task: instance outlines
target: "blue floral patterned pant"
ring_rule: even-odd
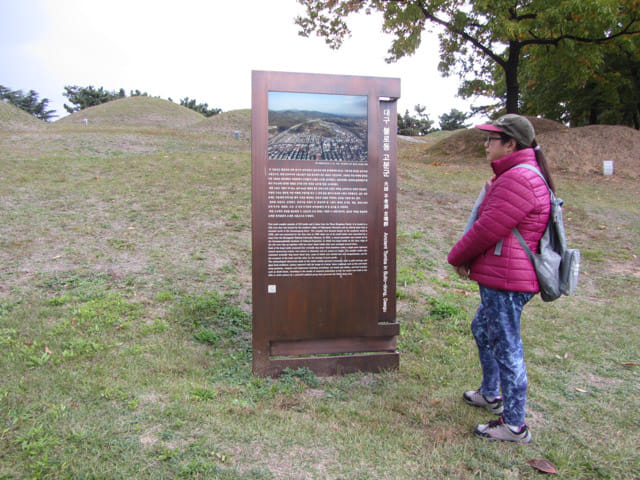
[[[525,423],[527,376],[523,355],[523,348],[520,332],[520,321],[523,307],[534,295],[533,293],[496,290],[480,285],[481,303],[471,324],[471,329],[477,344],[483,377],[480,391],[487,397],[499,397],[501,389],[504,405],[503,417],[506,423],[519,426]]]

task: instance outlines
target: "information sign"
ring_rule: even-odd
[[[396,101],[400,94],[400,79],[254,71],[252,81],[252,183],[253,369],[257,374],[276,376],[285,368],[307,367],[320,375],[331,375],[356,371],[375,371],[397,368],[399,360],[396,343],[399,332],[395,308],[396,188]]]

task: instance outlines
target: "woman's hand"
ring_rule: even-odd
[[[468,265],[462,265],[454,267],[459,276],[463,278],[468,279],[470,273]]]

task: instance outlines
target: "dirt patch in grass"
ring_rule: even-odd
[[[160,439],[159,438],[158,434],[161,430],[161,426],[155,426],[144,432],[140,437],[140,442],[143,447],[148,448],[153,446],[157,444]]]
[[[300,479],[328,478],[328,469],[333,467],[339,456],[338,451],[334,448],[324,447],[307,448],[300,446],[294,446],[276,451],[268,451],[261,442],[252,442],[242,456],[246,456],[247,452],[252,452],[255,460],[255,466],[265,467],[277,479],[291,478]]]

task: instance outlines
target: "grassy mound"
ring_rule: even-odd
[[[550,120],[530,117],[536,131],[536,137],[553,169],[582,175],[589,174],[602,174],[602,161],[613,160],[616,174],[634,178],[640,176],[638,165],[640,161],[637,154],[640,149],[640,131],[624,126],[600,125],[572,128],[568,128],[557,122]],[[457,131],[435,142],[426,141],[413,149],[415,154],[432,163],[481,163],[485,162],[484,140],[486,133],[474,128]]]
[[[13,131],[14,130],[22,131],[27,130],[32,130],[45,127],[45,123],[37,118],[22,110],[7,102],[0,101],[0,129],[9,130]]]
[[[460,160],[464,161],[475,160],[479,159],[484,160],[485,156],[483,141],[487,133],[473,128],[460,130],[436,143],[429,149],[429,154],[438,157],[439,160],[448,162]],[[549,132],[554,132],[566,129],[563,125],[554,121],[540,118],[528,117],[533,125],[537,135],[539,135]]]
[[[460,130],[445,138],[429,146],[425,150],[425,157],[441,162],[453,162],[464,161],[465,163],[471,160],[478,160],[484,158],[484,153],[483,140],[487,134],[471,127],[470,129]]]
[[[592,125],[583,127],[558,130],[544,133],[539,136],[539,142],[551,164],[555,169],[583,175],[588,174],[602,174],[604,160],[613,160],[616,174],[636,179],[640,177],[640,158],[637,154],[640,150],[640,131],[625,126],[605,125]]]
[[[188,128],[190,131],[200,133],[213,133],[225,137],[234,138],[237,132],[240,139],[247,140],[251,138],[251,109],[241,109],[222,113],[205,119],[194,125]]]
[[[116,100],[82,110],[65,117],[54,123],[63,125],[72,124],[83,124],[86,118],[88,126],[96,125],[110,127],[149,127],[182,128],[197,123],[202,120],[204,116],[192,110],[167,100],[152,97],[136,96]]]

